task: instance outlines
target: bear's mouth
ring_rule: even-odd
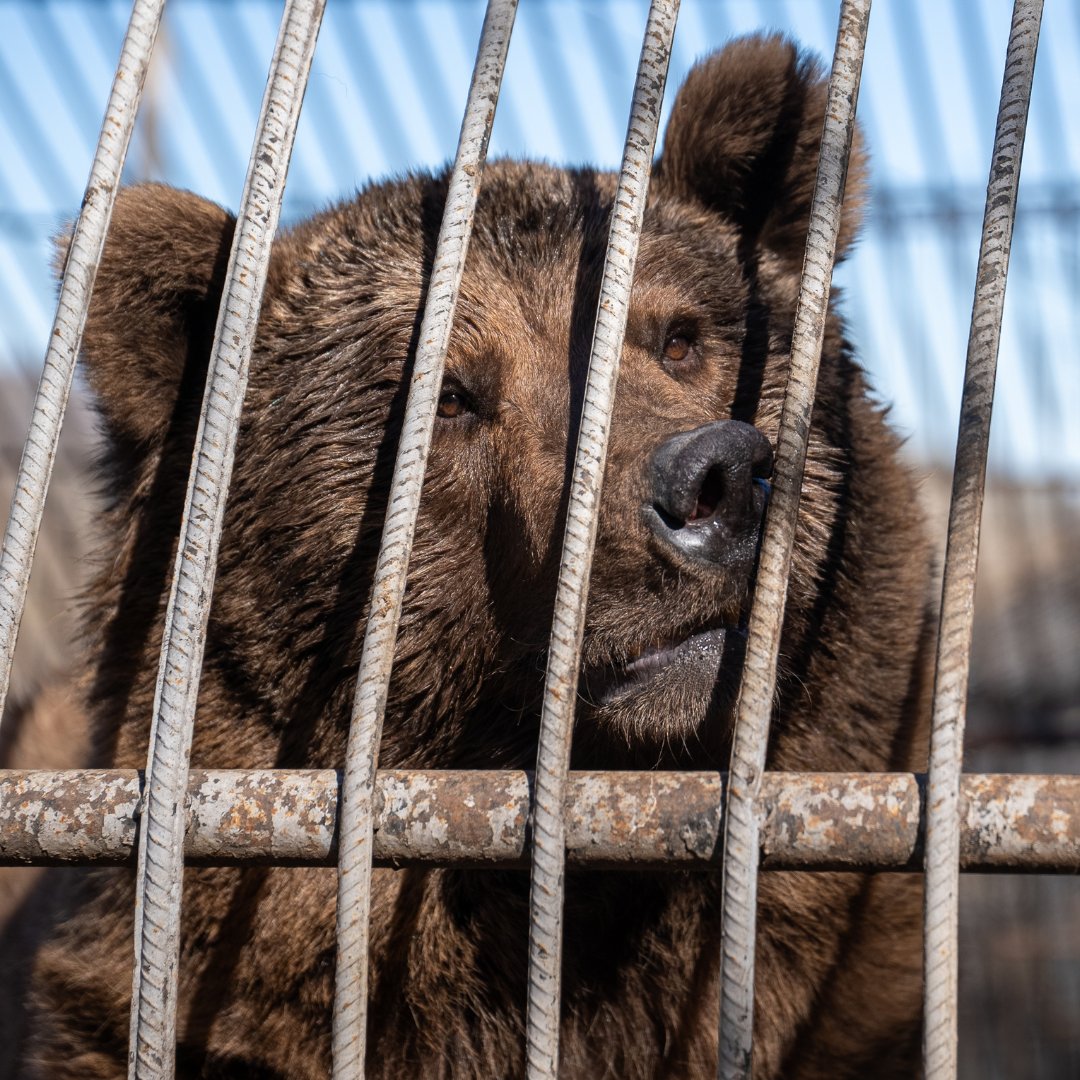
[[[587,698],[594,706],[601,707],[612,704],[657,682],[682,681],[689,677],[696,681],[714,679],[719,672],[731,634],[745,636],[745,628],[725,623],[666,638],[644,645],[635,653],[617,663],[611,662],[583,670],[582,681]]]

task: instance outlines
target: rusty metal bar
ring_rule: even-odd
[[[185,797],[195,709],[220,537],[249,365],[298,119],[326,0],[286,0],[244,188],[214,340],[190,476],[160,658],[147,767],[146,828],[140,832],[135,919],[135,949],[128,1076],[171,1080],[175,1070],[175,1037],[183,850],[182,816],[177,812]]]
[[[71,240],[47,352],[16,480],[0,560],[0,717],[3,709],[46,497],[75,366],[92,293],[150,59],[160,23],[165,0],[136,0],[132,9],[80,213]]]
[[[574,462],[548,654],[537,763],[530,910],[526,1069],[528,1080],[555,1080],[558,1071],[565,849],[564,805],[589,583],[614,398],[639,241],[680,0],[653,0],[649,9],[632,102],[619,180],[611,211],[611,221]]]
[[[909,774],[764,774],[761,796],[761,867],[765,870],[854,870],[921,871],[926,777]],[[605,772],[570,773],[564,808],[568,865],[581,869],[714,870],[720,865],[725,776],[717,773]],[[532,775],[522,771],[379,771],[374,794],[374,859],[382,866],[528,867]],[[334,771],[190,771],[184,858],[199,865],[336,865],[340,775]],[[141,773],[118,771],[0,771],[0,865],[133,864],[143,789]],[[1080,872],[1080,777],[988,774],[963,776],[959,801],[961,870],[1072,873]]]
[[[1042,0],[1015,0],[988,184],[969,338],[951,500],[934,685],[928,797],[925,906],[923,1067],[927,1080],[952,1080],[957,1076],[958,870],[960,851],[959,793],[979,539],[997,360],[1019,180],[1043,5]]]
[[[826,323],[836,245],[872,0],[844,0],[841,8],[806,249],[792,341],[790,370],[781,417],[770,502],[763,535],[733,742],[724,842],[719,1039],[719,1076],[724,1080],[751,1080],[758,852],[760,851],[758,802],[765,766],[781,630],[818,369]]]
[[[368,988],[368,944],[375,774],[395,645],[420,498],[441,386],[445,359],[472,228],[473,219],[517,7],[517,0],[489,0],[480,40],[434,257],[375,573],[353,707],[342,796],[342,840],[338,875],[336,975],[333,1026],[333,1075],[336,1080],[363,1078],[365,1068]]]

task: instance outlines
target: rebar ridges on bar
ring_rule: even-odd
[[[804,263],[792,341],[791,364],[779,432],[772,491],[762,543],[734,736],[726,817],[723,880],[719,1076],[725,1080],[749,1080],[751,1074],[757,881],[760,835],[757,804],[765,765],[780,637],[817,376],[824,335],[848,161],[852,141],[871,0],[844,0],[841,10]]]
[[[1015,0],[988,185],[968,347],[951,500],[935,673],[928,793],[925,896],[923,1065],[926,1080],[953,1080],[957,1074],[958,877],[960,837],[959,792],[979,538],[997,359],[1020,171],[1043,4],[1041,0]]]
[[[533,835],[527,1018],[527,1074],[530,1080],[554,1080],[558,1069],[565,842],[563,812],[591,563],[594,548],[609,430],[638,245],[679,3],[675,0],[654,0],[650,7],[636,81],[618,187],[615,195],[572,477],[547,666],[537,764]]]
[[[165,0],[135,0],[123,44],[78,221],[73,232],[43,370],[13,492],[10,514],[0,555],[0,717],[3,709],[44,506],[75,366],[92,293],[150,59]]]
[[[354,1080],[364,1075],[368,988],[368,954],[373,824],[372,803],[380,737],[410,555],[446,354],[517,5],[516,0],[489,0],[434,258],[374,579],[350,728],[343,792],[337,911],[337,957],[333,1031],[333,1074],[336,1080]]]
[[[141,836],[137,878],[135,948],[129,1076],[167,1080],[174,1075],[176,1009],[183,856],[183,802],[187,787],[189,753],[220,537],[251,353],[298,119],[326,0],[289,0],[285,7],[250,162],[220,308],[189,482],[160,658],[147,769],[146,826]]]

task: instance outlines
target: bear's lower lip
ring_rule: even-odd
[[[705,664],[718,669],[723,656],[725,640],[728,634],[740,632],[731,627],[723,626],[703,630],[680,640],[671,640],[647,647],[636,657],[616,667],[610,667],[585,673],[585,681],[590,697],[595,705],[606,705],[625,695],[640,689],[664,673],[681,668],[696,668]]]

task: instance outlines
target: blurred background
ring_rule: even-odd
[[[969,771],[1080,772],[1080,577],[1076,557],[1080,531],[1080,183],[1080,3],[1047,0],[1035,79],[1003,332],[979,586],[965,766]],[[877,0],[872,18],[858,113],[872,153],[872,199],[862,240],[835,280],[852,338],[924,478],[923,495],[936,538],[943,536],[984,196],[1012,4],[1004,0]],[[52,316],[50,237],[78,211],[129,9],[124,0],[0,0],[0,507],[5,514]],[[285,204],[285,220],[295,220],[385,174],[440,165],[453,155],[483,12],[482,0],[330,0],[302,116]],[[971,1078],[1080,1077],[1080,883],[1067,878],[965,876],[961,884],[961,1072]],[[237,208],[280,11],[280,0],[169,0],[124,178],[164,180]],[[522,0],[492,142],[492,154],[618,166],[647,4],[642,0]],[[63,677],[94,512],[87,465],[95,433],[78,383],[62,442],[14,672],[12,710],[20,712]],[[670,77],[674,88],[696,58],[742,33],[779,29],[828,59],[835,36],[838,0],[684,0]],[[0,754],[30,765],[75,764],[76,745],[13,746],[10,724]]]

